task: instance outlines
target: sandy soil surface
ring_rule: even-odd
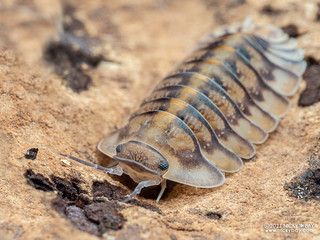
[[[320,5],[314,0],[267,1],[241,0],[217,1],[168,0],[140,1],[119,0],[67,1],[39,0],[5,0],[0,2],[0,161],[0,239],[97,239],[101,237],[111,239],[320,239],[320,213],[319,209],[320,187],[320,77],[320,40]],[[244,167],[240,172],[228,175],[223,186],[213,189],[198,189],[184,185],[171,183],[163,199],[157,205],[154,199],[158,189],[147,190],[128,204],[118,204],[135,186],[129,179],[111,177],[101,172],[67,160],[57,155],[56,151],[76,156],[89,161],[108,164],[109,160],[99,153],[96,147],[102,137],[123,123],[155,85],[162,78],[193,49],[199,39],[221,25],[243,21],[249,14],[258,23],[272,23],[281,27],[297,38],[300,45],[305,51],[309,66],[299,90],[291,99],[292,107],[267,142],[257,147],[257,156],[245,162]],[[38,153],[35,160],[25,158],[26,150],[38,147]],[[286,232],[271,233],[266,231],[280,228]],[[32,150],[26,156],[32,158]]]

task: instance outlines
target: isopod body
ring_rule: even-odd
[[[243,160],[255,156],[255,144],[261,144],[268,138],[268,134],[275,129],[280,119],[288,110],[290,103],[286,97],[293,94],[297,89],[306,65],[303,59],[303,51],[297,47],[297,42],[279,29],[270,25],[258,26],[250,25],[250,30],[242,26],[233,31],[227,29],[199,47],[158,84],[153,92],[143,102],[138,110],[132,114],[127,124],[123,127],[107,135],[100,143],[98,147],[100,151],[119,162],[116,169],[129,175],[138,185],[134,191],[126,200],[133,198],[144,187],[161,184],[162,188],[157,200],[159,200],[166,186],[166,179],[197,187],[210,188],[222,185],[225,180],[224,172],[237,172],[243,167]]]

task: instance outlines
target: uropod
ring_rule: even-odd
[[[248,21],[246,23],[223,28],[213,33],[207,40],[203,42],[166,77],[156,86],[154,90],[142,103],[137,111],[133,113],[125,126],[112,132],[102,139],[98,146],[99,151],[115,160],[117,164],[112,168],[105,168],[85,162],[67,155],[66,156],[109,173],[118,175],[127,174],[138,184],[134,191],[126,198],[125,203],[141,192],[142,188],[161,184],[161,190],[156,201],[159,201],[166,187],[166,180],[201,188],[212,188],[222,185],[225,180],[224,172],[238,172],[243,166],[243,159],[249,159],[255,155],[255,145],[263,143],[277,126],[279,120],[288,110],[290,103],[286,97],[295,93],[305,70],[304,51],[298,48],[297,41],[290,37],[279,28],[272,25],[255,25]]]

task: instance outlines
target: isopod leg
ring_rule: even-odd
[[[157,198],[156,201],[158,203],[162,196],[167,186],[166,181],[166,179],[164,179],[161,183],[161,189]]]
[[[75,157],[68,155],[57,152],[57,154],[68,158],[84,165],[95,168],[96,169],[100,170],[107,173],[116,175],[121,176],[123,173],[122,169],[118,169],[108,168],[103,167],[97,164],[90,163]]]
[[[158,180],[151,180],[149,181],[141,181],[137,186],[133,192],[123,201],[125,203],[131,200],[132,200],[132,198],[139,194],[141,192],[142,188],[152,186],[159,185],[160,183],[160,181]]]

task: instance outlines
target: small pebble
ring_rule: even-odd
[[[25,154],[25,158],[28,159],[35,160],[38,152],[38,148],[32,148],[28,150],[27,151]]]
[[[71,164],[68,160],[64,159],[59,160],[61,161],[62,165],[62,166],[67,167],[71,166]]]

